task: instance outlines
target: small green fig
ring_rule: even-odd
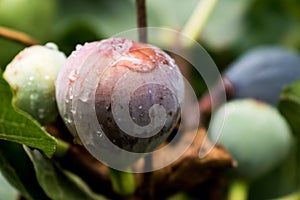
[[[290,128],[285,120],[276,109],[262,102],[250,99],[244,99],[240,100],[234,100],[223,105],[212,118],[210,126],[211,127],[210,136],[213,141],[217,141],[219,138],[219,142],[223,144],[238,162],[237,171],[241,176],[250,180],[254,179],[264,174],[280,164],[281,161],[288,155],[292,142],[292,136]],[[221,129],[221,133],[217,131]]]
[[[26,48],[18,54],[16,56],[7,66],[3,75],[5,79],[11,87],[14,93],[13,102],[15,106],[31,115],[34,118],[42,124],[47,124],[57,117],[58,114],[55,97],[55,87],[54,83],[62,66],[66,59],[65,54],[59,51],[56,45],[52,43],[48,43],[44,46],[37,45]]]

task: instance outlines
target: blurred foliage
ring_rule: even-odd
[[[299,138],[300,138],[300,117],[299,119],[300,113],[300,80],[299,80],[284,89],[280,97],[280,101],[279,102],[278,107],[280,111],[285,117],[288,121],[295,135]]]
[[[93,200],[101,200],[105,199],[105,198],[92,192],[89,188],[79,177],[72,173],[62,169],[57,164],[46,158],[37,150],[31,150],[25,146],[25,151],[31,160],[33,164],[37,179],[40,185],[48,196],[52,199],[59,200],[67,200],[65,199],[80,200],[86,199]]]
[[[0,26],[11,28],[28,34],[41,43],[52,41],[58,44],[59,48],[68,55],[74,50],[76,45],[95,40],[99,40],[136,27],[135,0],[116,0],[112,1],[102,0],[0,0]],[[247,50],[258,45],[273,44],[284,46],[291,49],[300,50],[300,0],[219,0],[202,33],[197,40],[206,48],[221,71],[232,61]],[[95,196],[92,192],[88,190],[83,182],[67,173],[37,152],[29,150],[25,152],[21,145],[8,142],[0,141],[0,168],[4,176],[20,191],[29,199],[45,199],[45,190],[53,190],[52,186],[67,181],[66,187],[84,189],[75,191],[84,196]],[[199,0],[147,0],[148,26],[172,28],[178,30],[182,29]],[[284,165],[257,181],[251,192],[251,198],[256,199],[268,197],[276,191],[279,196],[288,193],[295,187],[294,180],[286,179],[296,176],[294,172],[298,171],[299,159],[290,158]],[[25,46],[0,37],[0,69],[4,69],[7,64]],[[42,189],[38,182],[42,182],[45,175],[41,173],[40,168],[42,164],[46,165],[53,176],[62,175],[61,179],[54,180],[53,185],[42,185],[47,189]],[[20,114],[12,111],[11,107],[3,104],[11,100],[6,83],[1,82],[0,87],[7,93],[1,93],[2,102],[1,107],[3,112],[12,112],[12,117]],[[300,105],[298,99],[290,98],[288,102],[282,102],[286,112],[294,113],[294,104]],[[199,84],[199,77],[195,76],[192,82],[202,94],[204,85]],[[294,119],[291,120],[295,127],[299,127],[298,120],[299,115],[287,114]],[[42,132],[41,127],[29,121],[27,123],[32,125],[35,132]],[[53,140],[48,149],[44,149],[45,153],[52,154]],[[293,94],[286,89],[284,94],[291,98]],[[35,143],[34,147],[47,147],[47,145]],[[173,199],[185,198],[185,194],[180,194]],[[261,190],[266,185],[268,189]],[[1,117],[2,122],[6,118]],[[34,176],[37,171],[38,177]],[[20,120],[20,116],[15,118]],[[198,73],[190,73],[194,75]]]
[[[17,199],[18,193],[18,192],[5,178],[0,171],[0,193],[2,196],[2,198],[7,199]]]
[[[267,0],[223,0],[218,2],[215,9],[209,18],[203,32],[199,37],[200,41],[209,51],[219,67],[223,68],[234,58],[248,49],[257,45],[268,44],[276,44],[296,49],[300,49],[300,18],[299,14],[300,4],[298,0],[275,1]],[[117,33],[131,29],[136,27],[135,8],[135,0],[116,0],[112,1],[100,0],[46,0],[40,5],[35,5],[31,4],[18,13],[11,11],[2,12],[0,15],[0,25],[10,27],[28,33],[43,43],[47,41],[55,41],[65,53],[69,54],[74,49],[76,44],[99,39],[110,37]],[[184,26],[197,2],[197,0],[189,0],[185,1],[177,0],[152,0],[147,2],[148,22],[149,26],[173,28],[179,30]],[[6,43],[2,45],[3,41],[1,41],[0,50],[1,55],[0,64],[3,69],[6,63],[23,47],[12,42]],[[0,14],[1,8],[8,10],[5,6],[5,2],[15,2],[20,5],[22,1],[41,2],[40,0],[0,0]],[[21,9],[18,5],[9,5]]]
[[[46,195],[40,186],[35,176],[35,171],[34,173],[33,165],[29,158],[23,149],[22,145],[10,142],[4,141],[0,141],[0,169],[4,177],[28,200],[43,199],[47,200],[48,199]],[[2,193],[1,196],[2,198]]]

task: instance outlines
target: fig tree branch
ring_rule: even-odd
[[[136,4],[137,20],[137,24],[139,29],[138,31],[139,37],[139,41],[145,43],[147,42],[147,28],[146,30],[147,24],[147,19],[146,4],[146,0],[136,0]]]
[[[23,44],[27,46],[35,45],[39,43],[38,42],[28,35],[22,32],[17,31],[6,27],[0,26],[0,37]]]

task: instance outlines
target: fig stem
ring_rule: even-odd
[[[6,39],[17,42],[23,44],[27,46],[35,45],[39,43],[38,42],[28,35],[22,32],[17,31],[6,27],[0,26],[0,37],[6,38]]]
[[[110,176],[112,183],[112,187],[114,191],[118,194],[123,196],[127,196],[132,194],[135,192],[136,188],[134,177],[134,176],[132,173],[124,171],[120,171],[109,167]]]
[[[56,150],[54,154],[54,156],[59,157],[64,157],[67,153],[69,151],[70,147],[69,143],[66,142],[62,140],[56,138]]]
[[[218,0],[200,0],[195,8],[193,12],[189,18],[187,22],[183,28],[181,32],[186,35],[190,37],[191,39],[195,40],[199,38],[202,31],[207,21],[207,20],[214,8],[217,3]],[[192,44],[183,44],[186,46],[190,46]]]
[[[249,183],[245,180],[239,179],[235,179],[231,184],[229,189],[228,198],[226,199],[231,200],[247,200],[249,187]]]
[[[136,4],[137,20],[137,25],[139,29],[138,30],[139,41],[145,43],[147,43],[147,28],[146,30],[147,24],[147,19],[146,4],[146,0],[136,0]]]

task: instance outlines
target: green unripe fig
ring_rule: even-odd
[[[250,180],[254,179],[264,174],[277,166],[287,156],[292,145],[292,134],[290,128],[285,120],[276,109],[265,103],[250,99],[243,99],[239,100],[234,100],[225,104],[221,107],[219,109],[212,118],[210,126],[211,127],[210,136],[213,141],[219,140],[228,150],[237,161],[238,163],[237,171],[241,176]],[[221,133],[216,131],[221,129]],[[220,129],[221,126],[224,127]]]
[[[66,55],[58,50],[56,45],[52,43],[48,43],[44,46],[37,45],[26,48],[18,54],[16,56],[7,66],[3,76],[12,88],[14,94],[13,101],[14,105],[20,109],[30,114],[34,118],[42,124],[47,124],[57,117],[58,114],[55,97],[55,87],[54,83],[62,66],[66,59]]]

